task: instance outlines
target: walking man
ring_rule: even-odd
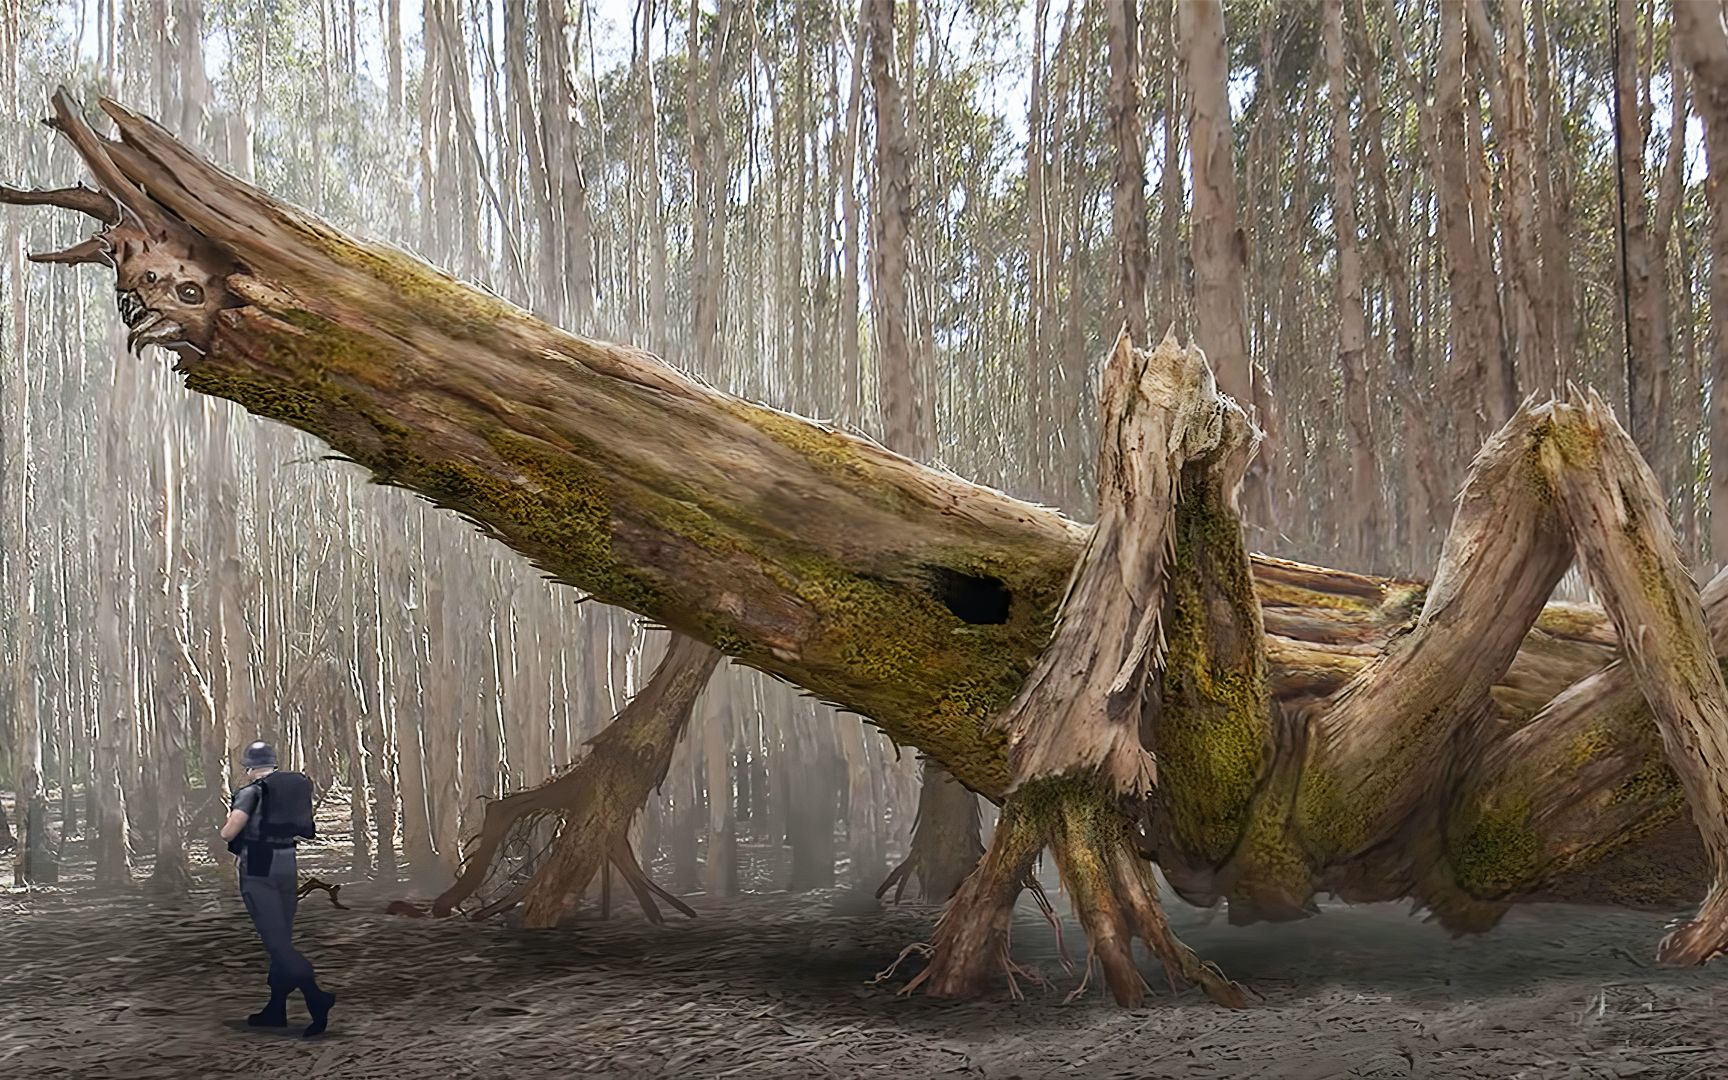
[[[302,1032],[307,1038],[324,1033],[336,995],[318,988],[312,965],[293,945],[292,934],[297,902],[298,877],[295,850],[297,838],[314,838],[311,781],[303,773],[279,771],[276,753],[268,743],[254,742],[244,749],[241,762],[250,782],[234,793],[229,814],[219,833],[237,858],[240,894],[269,957],[269,1003],[259,1012],[247,1016],[250,1026],[286,1027],[286,1002],[293,990],[300,990],[312,1021]]]

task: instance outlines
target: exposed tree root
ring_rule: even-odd
[[[522,904],[525,926],[554,926],[564,912],[567,897],[579,896],[608,864],[617,869],[653,922],[662,920],[655,896],[690,916],[694,911],[648,881],[628,842],[629,825],[650,793],[664,780],[674,749],[688,723],[694,705],[720,658],[710,646],[676,634],[654,675],[608,727],[589,742],[589,754],[571,770],[541,786],[488,804],[480,831],[455,883],[432,902],[432,914],[444,917],[482,889],[494,873],[494,862],[513,830],[553,812],[563,821],[548,857],[523,878],[506,884],[500,893],[469,914],[483,919]]]
[[[1017,995],[1016,977],[1033,976],[1011,959],[1009,946],[1014,904],[1023,888],[1036,887],[1030,873],[1039,852],[1048,846],[1089,942],[1085,980],[1071,997],[1085,989],[1095,961],[1117,1002],[1134,1008],[1144,1002],[1145,984],[1136,967],[1132,945],[1138,938],[1162,964],[1171,991],[1199,985],[1215,1001],[1238,1009],[1246,1004],[1244,990],[1175,939],[1161,908],[1151,866],[1134,851],[1114,796],[1099,783],[1057,778],[1031,782],[1006,801],[991,844],[979,866],[947,905],[931,942],[909,947],[879,979],[890,977],[909,954],[925,956],[927,965],[902,988],[901,994],[922,991],[935,997],[964,998],[985,994],[997,973],[1005,974]],[[1047,918],[1055,921],[1046,900],[1039,903]]]
[[[977,796],[933,762],[923,764],[921,791],[907,855],[884,879],[874,894],[880,900],[892,887],[897,904],[913,879],[918,882],[920,897],[927,902],[943,902],[953,897],[984,854]]]
[[[1095,959],[1116,1002],[1134,1008],[1144,1001],[1145,984],[1135,964],[1131,944],[1139,938],[1162,964],[1171,991],[1199,985],[1213,1001],[1238,1009],[1246,1004],[1242,988],[1202,961],[1173,935],[1161,907],[1151,865],[1132,850],[1124,821],[1097,789],[1072,781],[1057,781],[1051,791],[1038,795],[1048,803],[1042,809],[1051,837],[1052,856],[1089,941],[1088,972]]]
[[[901,991],[906,994],[922,988],[932,996],[952,998],[967,997],[983,993],[996,971],[1017,972],[1009,956],[1009,939],[1015,900],[1028,883],[1035,859],[1046,842],[1037,825],[1012,799],[1005,805],[988,850],[950,899],[936,927],[927,965]]]

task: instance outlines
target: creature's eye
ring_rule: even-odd
[[[196,304],[201,302],[204,296],[204,292],[200,286],[194,283],[186,282],[178,286],[176,293],[179,299],[188,304]]]
[[[157,272],[153,271],[146,271],[143,276],[143,280],[145,283],[152,284],[158,280]]]

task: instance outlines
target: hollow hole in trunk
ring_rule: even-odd
[[[942,566],[926,566],[925,570],[931,581],[931,594],[961,620],[973,625],[999,625],[1007,621],[1013,595],[1002,580],[993,576],[965,574]]]

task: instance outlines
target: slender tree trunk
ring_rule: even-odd
[[[27,310],[23,285],[23,242],[17,212],[7,214],[3,238],[9,286],[4,370],[6,430],[4,467],[8,505],[7,552],[12,631],[10,685],[13,725],[11,770],[16,794],[17,844],[13,851],[15,885],[55,881],[58,869],[49,842],[43,770],[43,737],[35,666],[35,549],[30,467],[32,422],[26,358],[29,354]],[[16,114],[16,89],[7,63],[9,116]]]
[[[1697,460],[1694,433],[1701,429],[1697,413],[1702,392],[1701,382],[1693,377],[1693,352],[1687,347],[1693,327],[1686,318],[1692,293],[1685,259],[1671,263],[1674,227],[1684,193],[1691,87],[1677,46],[1669,42],[1670,109],[1668,146],[1656,185],[1649,234],[1657,281],[1653,297],[1657,329],[1666,329],[1666,336],[1657,341],[1667,374],[1667,409],[1662,440],[1669,470],[1661,481],[1684,537],[1691,538],[1694,527],[1692,516]],[[1680,266],[1678,288],[1672,287],[1671,266]],[[1695,546],[1688,542],[1689,562],[1696,563]],[[1674,306],[1678,298],[1681,316],[1676,320]]]
[[[425,757],[426,797],[432,846],[436,853],[435,876],[454,876],[459,867],[460,811],[463,796],[460,772],[462,735],[469,725],[472,708],[460,685],[464,656],[463,643],[469,635],[458,624],[448,589],[459,584],[460,578],[440,574],[441,564],[428,560],[427,569],[433,576],[426,589],[429,641],[422,677],[428,684],[420,719],[421,743]]]
[[[1235,173],[1222,0],[1194,0],[1177,4],[1185,81],[1191,100],[1190,159],[1193,194],[1191,227],[1197,337],[1218,377],[1220,388],[1236,401],[1252,401],[1250,361],[1245,334],[1246,323],[1243,284],[1247,276],[1246,239],[1238,220]]]
[[[1175,30],[1176,14],[1167,5],[1158,20],[1164,95],[1162,123],[1163,140],[1160,182],[1159,237],[1158,247],[1160,309],[1154,322],[1176,327],[1180,335],[1186,330],[1184,295],[1186,291],[1183,279],[1179,230],[1184,204],[1182,177],[1182,118],[1184,94]],[[1182,0],[1169,0],[1178,5]]]
[[[1709,480],[1710,538],[1711,559],[1718,568],[1728,564],[1728,470],[1717,465],[1728,460],[1728,394],[1721,389],[1728,386],[1728,28],[1724,27],[1722,5],[1718,2],[1680,4],[1675,10],[1675,33],[1691,66],[1700,113],[1703,119],[1708,167],[1706,198],[1710,214],[1710,275],[1709,284],[1711,376],[1712,380],[1708,419],[1711,467]]]
[[[721,673],[705,696],[702,722],[707,810],[703,888],[709,897],[728,897],[736,894],[738,882],[737,849],[737,827],[732,779],[732,747],[734,740],[735,715],[732,707],[733,685],[728,673]]]
[[[666,218],[661,170],[661,149],[653,65],[651,55],[651,39],[655,10],[653,0],[640,0],[637,13],[640,35],[636,45],[638,61],[640,137],[642,141],[641,162],[649,238],[648,339],[651,348],[662,352],[668,349],[667,276],[666,245],[658,240],[664,235]]]
[[[401,41],[401,0],[383,0],[385,47],[387,74],[387,101],[393,116],[401,115],[403,107],[403,51]]]
[[[856,888],[875,886],[887,870],[881,841],[882,813],[875,777],[876,768],[866,743],[862,726],[841,721],[835,730],[845,770],[847,855],[848,859],[848,884]]]
[[[1339,312],[1338,363],[1343,379],[1350,442],[1351,498],[1346,517],[1348,537],[1345,549],[1371,567],[1378,562],[1380,526],[1378,473],[1371,421],[1366,351],[1367,337],[1362,264],[1357,228],[1355,179],[1343,31],[1343,0],[1325,0],[1322,9],[1322,30],[1332,123],[1332,221],[1338,244],[1337,280]]]
[[[125,787],[120,772],[120,728],[126,723],[123,703],[115,683],[123,678],[125,660],[121,639],[118,613],[112,600],[101,603],[99,614],[101,667],[96,697],[101,711],[92,726],[91,787],[94,794],[94,859],[96,885],[105,888],[122,888],[131,884],[132,876]]]
[[[426,752],[423,748],[423,733],[428,733],[428,698],[421,690],[417,673],[425,660],[416,650],[404,649],[399,642],[394,649],[392,711],[396,719],[396,746],[399,764],[398,781],[402,806],[402,853],[410,876],[424,880],[436,874],[437,858],[435,852],[427,786]],[[406,583],[399,574],[397,586],[406,588]],[[434,726],[428,735],[437,738]]]
[[[1045,257],[1052,244],[1047,190],[1048,76],[1044,57],[1049,0],[1035,0],[1033,39],[1028,107],[1028,133],[1025,154],[1027,297],[1025,320],[1026,354],[1024,373],[1024,436],[1029,444],[1029,490],[1042,495],[1045,490],[1044,477],[1051,451],[1049,433],[1051,419],[1046,410],[1051,388],[1049,344],[1054,322],[1048,280],[1054,271]]]
[[[1190,98],[1189,155],[1192,189],[1190,252],[1193,264],[1196,337],[1217,375],[1220,388],[1236,401],[1258,405],[1265,397],[1257,394],[1248,344],[1245,284],[1249,274],[1246,234],[1239,221],[1223,5],[1222,0],[1179,0],[1176,6],[1185,86]],[[1270,478],[1265,464],[1275,448],[1267,444],[1244,484],[1244,498],[1252,525],[1273,526]],[[1270,427],[1270,416],[1261,415],[1262,426]]]
[[[1117,285],[1120,308],[1133,340],[1148,340],[1146,294],[1150,252],[1145,184],[1145,157],[1141,142],[1142,124],[1139,105],[1140,41],[1137,4],[1132,0],[1106,5],[1110,75],[1108,112],[1114,155],[1112,190],[1113,239],[1118,261]]]
[[[1544,279],[1552,286],[1537,312],[1552,319],[1540,332],[1551,339],[1554,367],[1531,389],[1558,392],[1568,378],[1569,358],[1575,347],[1576,314],[1571,263],[1571,198],[1567,170],[1567,149],[1563,124],[1564,107],[1557,93],[1553,71],[1553,51],[1548,29],[1547,10],[1552,0],[1531,0],[1534,52],[1531,70],[1539,152],[1536,157],[1540,201],[1540,245]]]
[[[171,639],[174,622],[170,590],[178,574],[175,557],[181,523],[177,488],[178,460],[170,428],[163,427],[157,486],[159,501],[156,532],[162,543],[163,561],[157,571],[160,583],[150,603],[158,617],[149,637],[155,695],[152,705],[149,767],[154,795],[155,859],[148,883],[152,889],[167,895],[182,896],[190,889],[190,866],[184,843],[187,733],[189,726],[192,694]]]
[[[926,403],[917,392],[919,382],[909,336],[910,324],[908,265],[908,240],[913,204],[912,150],[906,130],[901,78],[893,69],[896,0],[865,0],[875,139],[872,188],[872,316],[884,431],[889,447],[917,459],[929,453],[932,431]]]
[[[1476,167],[1472,162],[1465,94],[1465,10],[1463,4],[1442,4],[1441,9],[1440,46],[1433,106],[1436,143],[1433,161],[1447,266],[1454,359],[1451,375],[1452,403],[1456,419],[1455,452],[1462,456],[1509,416],[1513,403],[1502,360],[1503,335],[1492,266],[1480,262],[1481,244],[1489,234],[1490,223],[1477,217]]]
[[[377,877],[386,881],[395,881],[398,871],[397,848],[397,799],[400,725],[395,722],[397,714],[396,674],[392,669],[390,652],[384,635],[383,598],[386,580],[384,573],[391,547],[383,545],[380,559],[373,565],[371,602],[356,623],[369,629],[362,673],[368,701],[365,735],[372,795]],[[404,839],[409,832],[404,821]],[[404,799],[404,819],[408,802]]]
[[[851,59],[845,114],[845,125],[840,161],[841,166],[842,260],[838,327],[841,358],[842,398],[841,420],[855,426],[863,422],[862,373],[860,362],[861,298],[860,186],[856,179],[861,140],[864,59],[867,39],[865,29],[868,8],[860,4],[860,14],[851,39]]]
[[[797,745],[792,761],[790,804],[792,812],[789,825],[792,860],[789,888],[795,892],[829,888],[834,885],[836,866],[835,827],[838,815],[837,808],[843,778],[834,752],[833,736],[823,726],[808,701],[793,699],[792,735]]]
[[[1628,327],[1626,367],[1629,427],[1644,457],[1661,480],[1672,482],[1670,356],[1671,342],[1662,254],[1655,246],[1650,221],[1645,162],[1649,128],[1643,105],[1646,70],[1640,59],[1637,0],[1614,0],[1617,59],[1616,83],[1617,165],[1624,195],[1624,255],[1622,287],[1626,290]]]
[[[1523,0],[1508,0],[1502,6],[1502,33],[1496,37],[1484,0],[1471,0],[1467,13],[1471,50],[1488,96],[1497,141],[1501,148],[1501,260],[1505,317],[1509,332],[1508,379],[1514,387],[1544,384],[1553,369],[1552,342],[1541,336],[1548,296],[1539,259],[1535,184],[1536,168],[1527,71]],[[1491,253],[1483,262],[1492,265]]]

